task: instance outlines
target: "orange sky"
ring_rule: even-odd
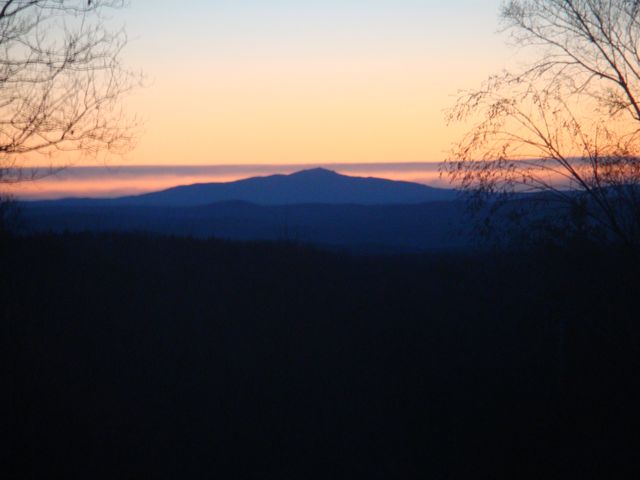
[[[167,166],[81,167],[68,168],[54,175],[46,176],[37,180],[16,184],[11,191],[23,199],[47,199],[71,197],[113,197],[155,191],[178,185],[212,182],[227,182],[255,176],[292,173],[310,167],[309,165],[292,164],[262,165],[199,166]],[[440,165],[431,163],[391,163],[361,164],[346,163],[322,165],[343,174],[354,176],[372,176],[397,180],[405,180],[443,187],[449,187],[447,180],[440,177]]]
[[[127,12],[127,29],[134,39],[126,52],[128,63],[147,72],[150,85],[134,95],[126,105],[146,122],[138,148],[125,158],[128,164],[259,164],[377,162],[417,162],[442,160],[462,131],[462,126],[447,127],[443,115],[460,89],[477,87],[480,82],[512,60],[513,53],[504,46],[505,37],[498,35],[498,0],[462,0],[447,2],[404,0],[297,2],[279,0],[266,7],[259,2],[194,2],[192,8],[169,14],[161,8],[152,10],[139,1]]]
[[[459,90],[477,87],[488,76],[513,63],[515,53],[505,46],[505,36],[496,34],[500,0],[452,0],[448,3],[434,0],[333,0],[300,2],[288,0],[234,2],[194,0],[188,7],[176,9],[173,1],[159,0],[152,4],[138,0],[118,14],[132,39],[122,55],[129,67],[146,72],[148,86],[132,94],[123,105],[144,122],[137,148],[123,157],[78,162],[73,156],[57,157],[53,164],[128,166],[145,165],[329,165],[341,163],[439,162],[447,157],[452,146],[467,127],[445,125],[445,110],[451,107]],[[116,192],[121,185],[78,185],[78,192]],[[140,191],[167,184],[165,180],[146,179],[144,184],[129,185]],[[387,169],[387,177],[410,179],[405,172],[395,173]],[[183,177],[182,181],[212,179]],[[56,184],[43,182],[37,189]],[[99,182],[110,182],[108,174]]]

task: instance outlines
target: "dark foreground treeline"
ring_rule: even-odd
[[[448,254],[387,257],[360,257],[277,244],[245,244],[143,236],[102,234],[27,237],[1,243],[0,270],[3,435],[6,439],[0,478],[216,478],[295,479],[318,478],[537,479],[640,478],[640,367],[637,263],[615,253],[547,250],[525,253]]]

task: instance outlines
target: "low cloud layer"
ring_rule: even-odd
[[[440,178],[439,170],[441,165],[436,163],[377,163],[375,164],[327,164],[305,165],[229,165],[207,166],[139,166],[73,167],[39,180],[20,183],[11,187],[10,193],[21,199],[53,199],[69,197],[114,197],[160,190],[179,185],[187,185],[196,183],[227,182],[251,177],[278,174],[287,174],[310,168],[323,167],[351,176],[367,176],[416,182],[433,186],[448,187],[447,178]]]

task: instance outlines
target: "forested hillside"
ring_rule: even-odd
[[[235,243],[150,236],[100,234],[27,237],[3,242],[0,258],[3,411],[9,413],[2,431],[7,440],[3,478],[200,478],[428,478],[619,478],[622,470],[639,472],[636,433],[640,426],[640,397],[636,265],[622,254],[578,250],[390,256],[357,256],[325,252],[291,244]]]

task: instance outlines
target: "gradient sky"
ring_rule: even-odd
[[[459,90],[478,87],[488,76],[518,62],[517,51],[507,46],[507,35],[498,33],[500,0],[195,0],[179,3],[167,0],[131,0],[129,8],[113,13],[113,25],[125,25],[130,41],[122,56],[131,69],[144,71],[148,85],[126,99],[125,108],[143,121],[144,129],[137,148],[125,156],[105,159],[80,162],[72,156],[54,159],[54,164],[102,167],[79,174],[78,169],[36,182],[18,183],[11,192],[25,198],[54,198],[64,196],[110,196],[147,191],[187,183],[233,180],[259,174],[285,173],[311,166],[323,166],[347,174],[382,176],[443,186],[434,167],[424,162],[441,162],[467,127],[445,125],[445,110],[451,107]],[[234,166],[240,168],[199,170],[188,166]],[[135,170],[136,166],[170,166],[178,169]],[[364,170],[351,164],[368,164]]]
[[[443,110],[452,105],[457,90],[472,87],[510,62],[514,53],[505,46],[505,36],[497,33],[500,0],[303,0],[234,0],[230,1],[194,0],[188,2],[132,0],[130,8],[118,14],[125,22],[131,41],[124,57],[131,67],[144,70],[149,78],[149,86],[129,99],[127,107],[145,121],[144,134],[137,149],[126,157],[125,164],[285,164],[373,162],[417,162],[442,160],[462,129],[445,125]]]

